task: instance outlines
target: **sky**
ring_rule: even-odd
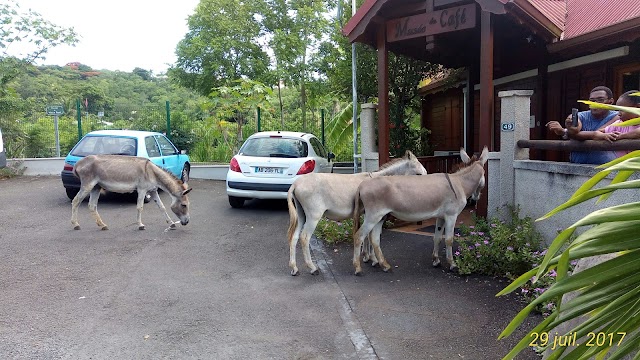
[[[68,28],[73,27],[80,39],[76,46],[60,45],[49,50],[44,61],[38,61],[37,65],[56,65],[63,66],[70,62],[79,62],[96,70],[106,70],[131,72],[136,67],[151,71],[156,75],[166,72],[170,65],[176,62],[175,49],[177,44],[188,32],[187,19],[194,11],[200,0],[183,0],[168,2],[152,0],[111,0],[105,1],[87,0],[83,1],[65,0],[17,0],[21,13],[31,9],[41,14],[43,18],[56,25]]]

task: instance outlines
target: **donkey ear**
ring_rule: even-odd
[[[481,152],[480,160],[483,165],[485,164],[488,158],[488,148],[485,146],[483,149],[482,154]]]
[[[190,188],[188,189],[183,191],[182,195],[184,196],[185,195],[192,191],[192,188]]]
[[[467,164],[469,163],[471,159],[470,158],[464,149],[465,148],[460,148],[460,156],[462,160],[465,164]]]
[[[405,157],[407,160],[411,160],[416,158],[416,157],[410,150],[406,150],[404,158]]]

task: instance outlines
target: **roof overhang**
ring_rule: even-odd
[[[595,44],[601,44],[604,48],[614,43],[625,42],[631,42],[640,38],[640,17],[638,17],[603,28],[572,38],[553,43],[547,46],[549,53],[571,53],[584,51],[584,46],[588,44],[590,48]]]

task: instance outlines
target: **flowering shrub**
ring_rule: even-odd
[[[547,251],[542,249],[542,237],[533,226],[533,221],[530,217],[520,218],[518,207],[508,209],[512,220],[508,223],[494,218],[489,220],[474,217],[475,225],[470,226],[460,225],[460,233],[455,235],[459,246],[454,255],[460,274],[469,274],[473,273],[506,278],[512,280],[536,266],[540,263]],[[520,292],[527,302],[532,302],[555,282],[555,271],[539,279],[534,285],[529,281],[521,287]],[[555,303],[550,301],[538,305],[537,310],[545,316],[551,313],[555,307]]]

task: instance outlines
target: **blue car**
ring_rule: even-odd
[[[190,164],[188,155],[181,153],[167,137],[160,133],[156,132],[125,130],[100,130],[88,133],[77,143],[66,157],[64,167],[61,173],[61,178],[68,197],[72,200],[80,190],[80,180],[73,173],[73,168],[77,161],[85,156],[97,154],[108,154],[143,157],[149,159],[155,164],[169,171],[184,182],[189,182]]]

